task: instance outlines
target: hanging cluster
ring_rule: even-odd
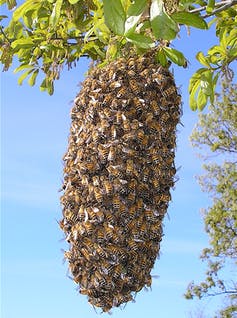
[[[177,92],[172,74],[166,69],[156,63],[151,55],[139,57],[135,56],[128,59],[121,58],[102,68],[94,68],[82,84],[82,88],[75,100],[71,113],[72,121],[68,149],[64,157],[64,193],[61,198],[63,209],[63,218],[59,223],[71,248],[65,252],[74,281],[79,285],[80,293],[88,296],[88,301],[94,306],[101,307],[104,312],[132,300],[135,294],[145,286],[151,286],[151,271],[158,256],[162,237],[162,222],[170,200],[170,189],[174,184],[175,167],[174,162],[176,139],[176,127],[180,117],[180,96]]]

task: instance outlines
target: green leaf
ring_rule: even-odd
[[[208,98],[206,94],[201,90],[203,89],[200,89],[198,93],[197,100],[197,107],[199,111],[202,111],[206,105],[208,100]]]
[[[21,86],[23,82],[23,81],[27,76],[33,72],[34,68],[33,68],[29,70],[28,70],[22,74],[21,75],[18,79],[18,84]]]
[[[30,68],[31,70],[32,66],[33,65],[25,64],[21,64],[20,66],[15,69],[14,68],[14,73],[16,73],[25,69],[29,69]]]
[[[35,70],[28,80],[28,84],[31,86],[34,86],[35,84],[36,78],[39,72],[39,69]]]
[[[134,34],[128,34],[130,35],[126,37],[128,41],[134,43],[137,47],[141,48],[148,49],[152,48],[155,45],[153,41],[150,37],[140,34],[132,33]]]
[[[42,82],[40,86],[40,91],[45,91],[47,88],[46,77]]]
[[[165,52],[168,58],[176,64],[180,66],[184,66],[187,62],[182,52],[179,51],[175,49],[168,47],[164,47],[163,49]]]
[[[207,3],[206,11],[208,14],[212,12],[215,7],[215,0],[208,0],[208,5]]]
[[[137,15],[139,16],[132,16],[128,17],[126,21],[125,22],[125,35],[129,35],[130,32],[134,33],[137,24],[141,16],[142,15]]]
[[[150,9],[150,19],[151,23],[152,31],[156,39],[171,40],[175,38],[177,33],[179,30],[179,28],[176,22],[170,17],[165,13],[162,1],[156,0],[152,0],[152,1]]]
[[[36,10],[41,4],[41,0],[28,0],[26,1],[14,11],[12,18],[14,21],[18,20],[24,16],[28,10]]]
[[[203,52],[198,52],[196,56],[196,59],[202,64],[207,67],[210,67],[210,64],[206,57],[204,56]]]
[[[75,4],[80,1],[78,0],[68,0],[70,4]]]
[[[26,49],[32,47],[33,45],[34,44],[32,39],[30,38],[21,38],[23,39],[19,39],[12,42],[11,45],[12,48],[18,50],[23,48]]]
[[[0,21],[1,21],[6,18],[8,18],[8,16],[4,15],[0,15]]]
[[[171,16],[176,22],[180,24],[184,24],[190,26],[201,29],[208,29],[208,26],[206,22],[203,18],[196,14],[194,14],[187,12],[176,12],[171,15]]]
[[[114,1],[108,0],[103,0],[104,8],[104,15],[105,23],[109,29],[113,31],[116,35],[123,35],[125,30],[125,25],[126,15],[124,9],[120,0],[112,0]]]
[[[167,66],[168,62],[167,57],[163,49],[162,49],[158,51],[156,55],[156,58],[159,63],[164,67]]]
[[[57,24],[59,20],[61,12],[61,8],[62,6],[63,0],[57,0],[55,4],[54,3],[54,7],[52,13],[50,17],[49,24],[50,22],[51,27],[55,28],[55,27]]]
[[[199,79],[194,81],[193,76],[190,80],[189,87],[189,92],[190,94],[189,99],[190,107],[194,112],[197,108],[196,95],[198,89],[200,85],[200,81]]]
[[[137,16],[144,12],[144,11],[147,6],[147,0],[134,0],[130,6],[129,6],[127,14],[129,15],[127,16]]]

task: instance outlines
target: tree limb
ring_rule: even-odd
[[[215,15],[217,13],[227,9],[237,4],[237,0],[224,0],[226,1],[221,1],[215,4],[215,8],[217,9],[213,10],[210,14],[203,15],[202,18],[206,18],[210,16]],[[189,11],[189,13],[195,13],[200,12],[206,10],[207,6],[202,6],[204,7],[197,8]]]

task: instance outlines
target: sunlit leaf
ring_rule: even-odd
[[[206,105],[208,100],[208,98],[206,94],[204,93],[202,89],[200,89],[197,96],[197,107],[199,111],[202,111]]]
[[[156,39],[171,40],[175,38],[177,33],[179,30],[177,23],[169,16],[168,16],[164,10],[164,7],[162,1],[156,0],[152,0],[151,6],[150,9],[150,19],[152,30],[153,33]]]
[[[30,86],[34,86],[35,84],[36,78],[39,72],[39,69],[35,70],[31,76],[30,76],[28,80],[28,83]]]
[[[114,1],[108,0],[103,0],[104,6],[104,16],[105,22],[109,29],[113,31],[116,35],[123,35],[125,30],[125,25],[126,15],[124,9],[120,0],[112,0]]]
[[[22,85],[23,82],[26,77],[33,72],[34,69],[33,68],[29,70],[28,70],[22,74],[21,75],[18,79],[18,85]]]
[[[54,28],[57,24],[59,20],[61,11],[61,7],[62,7],[63,0],[57,0],[54,5],[54,7],[51,15],[50,18],[49,22],[52,27]]]
[[[208,5],[207,3],[206,11],[207,13],[211,13],[215,7],[215,0],[208,0]]]
[[[168,58],[176,64],[180,66],[184,66],[186,64],[186,60],[182,52],[179,51],[175,49],[168,47],[164,47],[163,49],[165,52]]]
[[[137,16],[144,12],[144,11],[147,6],[147,0],[134,0],[131,4],[128,9],[128,13],[127,11],[128,16]]]
[[[80,1],[78,0],[68,0],[70,4],[75,4]]]
[[[173,20],[180,24],[184,24],[190,26],[201,29],[208,29],[208,26],[206,22],[203,18],[198,15],[192,13],[186,12],[176,12],[171,15],[171,16]]]
[[[24,48],[24,49],[32,47],[33,43],[33,40],[30,38],[21,38],[23,39],[18,39],[12,42],[11,47],[14,49],[19,50],[20,48]]]
[[[147,49],[154,47],[154,43],[152,39],[150,37],[140,34],[132,33],[134,34],[129,34],[129,36],[127,38],[128,41],[134,43],[137,47]]]
[[[198,52],[196,55],[197,60],[202,64],[207,67],[210,67],[210,64],[208,60],[204,55],[203,52]]]

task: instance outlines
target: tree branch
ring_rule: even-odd
[[[209,293],[205,296],[216,296],[226,294],[237,294],[237,290],[233,290],[232,292],[231,290],[229,291],[218,292],[211,294]]]
[[[226,1],[221,1],[215,4],[215,8],[217,9],[213,10],[210,14],[203,15],[202,18],[206,18],[210,16],[215,15],[217,13],[227,9],[237,4],[237,0],[224,0]],[[204,7],[197,8],[189,11],[189,13],[195,13],[200,12],[206,10],[207,6],[202,6]]]

